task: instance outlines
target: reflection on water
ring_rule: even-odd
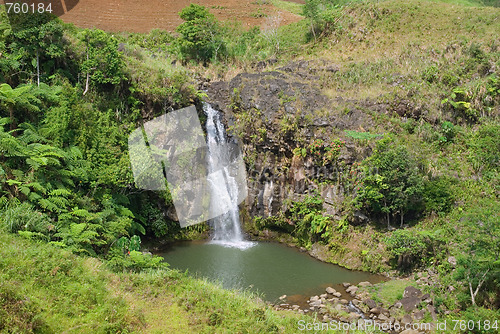
[[[199,242],[185,242],[172,245],[169,249],[160,254],[171,267],[202,277],[221,282],[224,288],[251,289],[263,294],[265,299],[269,301],[276,301],[280,296],[285,294],[289,296],[288,301],[295,299],[299,300],[306,296],[324,293],[326,286],[334,286],[346,282],[354,284],[364,281],[375,283],[384,279],[380,276],[362,272],[348,270],[338,266],[321,262],[295,249],[276,243],[258,242],[252,247],[242,249],[225,247],[216,243]]]

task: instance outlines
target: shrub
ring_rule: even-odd
[[[25,202],[19,205],[15,204],[11,204],[2,214],[2,222],[5,228],[8,232],[15,233],[19,231],[26,231],[44,234],[48,234],[51,225],[48,217],[40,212],[34,210],[32,206],[29,203]]]
[[[207,8],[203,6],[195,4],[190,4],[181,11],[179,15],[185,22],[178,26],[176,31],[182,35],[174,43],[178,48],[181,57],[188,60],[192,59],[198,61],[207,62],[212,59],[217,59],[225,50],[225,44],[222,38],[221,27],[213,15],[209,12]]]

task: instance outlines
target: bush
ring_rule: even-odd
[[[401,271],[407,271],[425,264],[424,260],[430,261],[428,262],[439,260],[443,255],[441,253],[444,240],[439,236],[443,233],[440,231],[433,232],[423,231],[416,232],[412,230],[396,230],[389,236],[384,239],[386,245],[393,258],[394,265]]]
[[[426,212],[431,213],[435,213],[440,214],[449,212],[454,202],[454,198],[450,188],[453,184],[453,180],[449,178],[444,177],[440,177],[426,182],[425,181],[423,195],[425,204],[425,208]]]
[[[460,333],[492,333],[498,331],[500,324],[497,319],[500,319],[500,310],[492,310],[481,307],[469,307],[462,315],[462,321],[456,326],[461,328]],[[469,325],[469,321],[474,322],[474,328],[470,330],[467,326],[468,323]],[[477,325],[481,322],[481,326]]]
[[[203,6],[195,4],[190,4],[181,11],[179,15],[185,22],[178,26],[176,30],[182,36],[176,40],[174,44],[178,49],[181,57],[187,60],[191,60],[201,61],[205,63],[212,59],[217,59],[225,50],[225,44],[222,38],[221,27],[213,15],[209,12],[207,8]]]
[[[8,232],[15,233],[19,231],[26,231],[44,234],[48,234],[51,228],[50,220],[46,215],[34,210],[32,206],[29,203],[25,202],[18,205],[12,204],[2,213],[2,222],[5,228]]]

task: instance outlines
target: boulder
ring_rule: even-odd
[[[287,295],[283,295],[278,298],[281,300],[282,300],[286,299]]]
[[[351,284],[346,282],[342,283],[342,284],[344,288],[349,288],[347,287],[351,286]]]
[[[323,304],[322,303],[320,300],[316,300],[311,302],[308,304],[312,307],[319,307]]]
[[[338,298],[340,298],[342,296],[340,292],[337,292],[333,293],[333,297],[334,296]]]
[[[390,319],[388,317],[383,314],[379,314],[381,315],[378,315],[378,319],[384,322],[386,322]]]
[[[412,317],[410,316],[412,315],[407,314],[402,317],[401,322],[403,324],[411,324],[413,321]]]
[[[357,319],[361,318],[361,315],[357,313],[353,312],[352,311],[349,315],[349,322],[351,322],[355,320],[359,320]]]
[[[406,287],[403,294],[403,298],[416,297],[421,297],[422,295],[422,291],[412,286],[407,286],[409,287]]]
[[[377,303],[371,299],[367,299],[362,302],[369,307],[371,309],[375,308],[376,306],[377,308]]]
[[[420,304],[421,300],[419,297],[406,297],[408,298],[404,298],[399,302],[401,303],[403,308],[406,312],[410,312],[413,310]]]
[[[399,309],[403,306],[402,305],[401,301],[398,301],[391,307]]]
[[[322,294],[321,293],[320,298],[325,299],[329,296],[326,294]]]
[[[349,286],[346,290],[347,293],[349,293],[353,296],[355,295],[358,289],[358,288],[359,287],[353,285]]]
[[[417,321],[419,321],[423,319],[425,315],[425,310],[418,310],[420,311],[416,311],[413,315],[414,319]]]
[[[336,291],[335,289],[331,287],[327,287],[326,290],[326,291],[328,294],[332,294],[332,295],[337,292]]]
[[[373,286],[372,285],[370,282],[364,281],[365,282],[360,282],[358,285],[358,286],[363,287]]]
[[[437,315],[435,311],[435,307],[431,305],[427,305],[427,309],[429,312],[433,320],[433,321],[437,321]]]

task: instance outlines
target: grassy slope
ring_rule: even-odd
[[[254,333],[271,332],[286,333],[293,332],[300,317],[292,314],[281,314],[270,309],[260,300],[247,294],[224,290],[207,282],[190,278],[175,271],[158,270],[141,273],[113,274],[97,259],[80,257],[46,244],[32,242],[0,231],[0,282],[0,332],[73,333],[128,333],[132,332],[151,333],[230,333],[243,332]]]
[[[466,210],[490,206],[484,203],[475,203],[485,194],[495,195],[495,187],[485,182],[479,183],[471,180],[478,177],[470,161],[468,146],[478,128],[464,124],[456,127],[457,133],[454,142],[443,145],[430,138],[439,134],[439,124],[451,118],[451,113],[443,111],[441,102],[455,87],[464,87],[472,91],[480,91],[487,79],[480,68],[495,69],[500,65],[500,54],[498,47],[500,32],[500,8],[478,6],[479,2],[469,2],[475,7],[467,7],[460,1],[432,1],[412,0],[406,1],[389,0],[376,2],[371,1],[356,3],[343,9],[344,13],[340,19],[337,31],[309,48],[303,48],[301,55],[308,59],[324,58],[340,65],[340,71],[319,80],[325,94],[333,98],[352,99],[354,103],[375,117],[373,126],[364,129],[376,133],[394,132],[396,142],[407,146],[417,160],[423,163],[432,176],[445,175],[455,177],[459,182],[451,188],[457,203],[448,215],[439,217],[430,216],[412,227],[416,230],[428,230],[435,231],[459,228],[456,223]],[[379,248],[386,233],[374,232],[372,227],[350,227],[346,234],[333,237],[329,245],[332,250],[329,260],[347,267],[368,270],[387,270],[383,264],[389,255]],[[406,129],[405,120],[389,111],[385,113],[373,113],[363,102],[368,99],[374,103],[398,105],[401,100],[425,111],[424,120],[420,119],[410,133]],[[326,112],[343,117],[344,104],[339,103]],[[483,62],[472,59],[473,45],[483,51],[484,58]],[[300,39],[293,27],[285,27],[283,33],[290,31],[290,38]],[[450,244],[460,243],[460,235],[449,239]],[[376,252],[365,254],[369,249],[377,249]],[[489,114],[499,114],[498,107]],[[475,101],[479,106],[483,101]],[[429,78],[431,71],[434,78]],[[344,135],[340,132],[333,135]]]

